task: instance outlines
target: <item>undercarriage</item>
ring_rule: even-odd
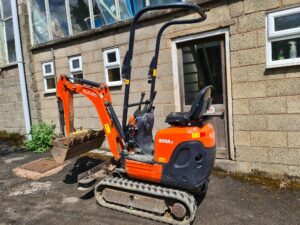
[[[95,188],[95,196],[98,203],[102,206],[123,212],[149,219],[170,224],[185,225],[190,224],[194,219],[197,207],[197,203],[193,195],[183,191],[142,182],[123,178],[113,177],[107,177],[98,183]]]

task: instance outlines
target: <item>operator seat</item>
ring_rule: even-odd
[[[212,100],[211,95],[212,87],[213,86],[209,85],[200,90],[199,94],[197,96],[193,102],[193,103],[189,112],[173,112],[168,115],[165,122],[171,125],[176,126],[188,126],[191,122],[195,122],[199,121],[201,117],[209,108]]]

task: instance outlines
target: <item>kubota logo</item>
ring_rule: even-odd
[[[169,144],[173,144],[173,141],[168,139],[159,139],[159,143]]]
[[[83,93],[87,95],[89,95],[93,97],[97,97],[97,95],[93,92],[89,90],[85,89],[83,89]]]

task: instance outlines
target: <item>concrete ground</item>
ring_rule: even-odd
[[[123,225],[146,224],[144,225],[159,224],[152,221],[118,212],[98,206],[92,195],[82,196],[82,192],[76,191],[75,176],[81,168],[77,167],[75,163],[70,164],[62,171],[56,175],[37,181],[33,181],[15,177],[12,173],[12,169],[18,166],[43,156],[29,152],[19,151],[8,146],[4,143],[0,143],[0,225],[15,224],[62,224],[85,224]],[[300,225],[300,192],[295,192],[284,190],[276,191],[272,191],[260,186],[253,186],[249,184],[236,181],[230,178],[222,178],[212,177],[206,198],[199,207],[194,225],[264,225]]]

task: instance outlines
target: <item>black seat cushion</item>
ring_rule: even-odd
[[[175,125],[184,126],[188,125],[188,124],[190,120],[189,117],[190,119],[190,113],[188,112],[174,112],[170,113],[167,117],[165,122],[171,125]]]
[[[211,92],[212,86],[210,85],[205,87],[198,93],[198,94],[194,100],[193,103],[189,112],[174,112],[169,114],[166,119],[166,123],[167,123],[174,126],[187,126],[190,122],[195,121],[199,121],[201,117],[207,110],[210,106],[211,102]]]

